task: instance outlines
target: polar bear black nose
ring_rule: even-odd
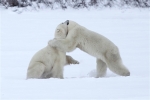
[[[63,23],[67,23],[65,24],[69,25],[69,20],[67,20]]]
[[[67,25],[69,25],[69,20],[67,20]]]

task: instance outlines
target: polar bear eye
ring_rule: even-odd
[[[61,30],[57,29],[57,33],[58,32]]]

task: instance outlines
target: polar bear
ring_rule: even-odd
[[[61,51],[57,48],[47,45],[47,46],[36,53],[32,58],[29,64],[29,66],[27,70],[27,79],[32,78],[36,78],[40,79],[53,77],[54,78],[61,78],[62,80],[63,76],[63,69],[64,65],[73,64],[79,64],[79,62],[75,60],[70,56],[66,55],[66,52],[62,51]],[[63,38],[67,37],[66,36],[65,34],[63,35],[64,34],[59,34],[59,32],[58,31],[60,30],[56,30],[58,33],[58,34],[55,34],[55,39],[60,38],[58,39]],[[66,23],[65,23],[61,25],[61,27],[65,26]],[[58,29],[60,27],[59,25]]]
[[[69,20],[68,20],[64,23],[67,23],[66,28],[61,28],[61,34],[65,34],[62,32],[66,32],[67,36],[67,37],[63,39],[51,40],[50,39],[49,44],[50,46],[58,48],[65,52],[70,52],[78,48],[87,53],[91,55],[92,56],[96,57],[97,67],[97,74],[96,78],[105,76],[107,69],[107,67],[113,72],[119,75],[124,76],[130,76],[130,72],[129,71],[123,64],[119,51],[118,47],[115,44],[105,37],[82,26],[73,21]],[[57,28],[56,29],[57,31]]]

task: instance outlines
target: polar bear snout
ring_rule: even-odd
[[[63,23],[67,23],[65,24],[69,25],[69,20],[67,20]]]
[[[69,20],[67,20],[63,23],[62,24],[70,25],[69,24]]]

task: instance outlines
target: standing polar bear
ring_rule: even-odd
[[[97,61],[97,76],[95,77],[102,77],[106,74],[107,68],[107,67],[112,71],[117,74],[123,76],[130,76],[130,73],[128,69],[123,65],[122,60],[119,53],[118,47],[108,39],[105,37],[82,26],[73,21],[68,20],[64,23],[68,23],[67,24],[65,28],[61,28],[61,34],[67,34],[67,37],[63,39],[51,40],[49,41],[49,45],[53,46],[54,47],[58,48],[65,52],[70,52],[78,48],[87,53],[91,55],[92,56],[96,57]]]
[[[52,47],[49,45],[47,45],[47,46],[36,53],[32,58],[29,64],[29,66],[27,70],[27,79],[32,78],[36,78],[40,79],[53,77],[54,78],[63,78],[63,69],[64,65],[73,64],[79,64],[79,62],[75,60],[70,56],[66,55],[66,52],[62,51],[61,52],[58,48]],[[55,30],[58,31],[54,33],[58,33],[58,34],[55,34],[55,39],[64,38],[67,36],[65,35],[59,34],[59,32],[59,30]],[[57,27],[57,28],[61,27],[59,28],[63,28],[65,27],[67,23],[64,23]]]

